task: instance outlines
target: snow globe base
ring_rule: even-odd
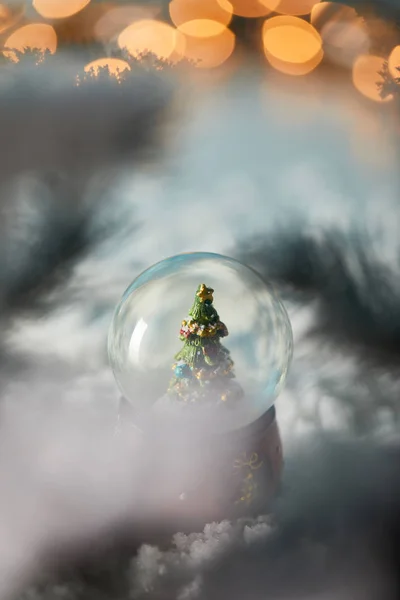
[[[208,522],[267,514],[271,501],[279,490],[283,465],[283,456],[281,440],[274,405],[265,414],[253,423],[238,430],[216,435],[210,435],[188,449],[193,455],[193,464],[197,463],[195,453],[201,454],[203,463],[206,467],[195,481],[176,489],[174,496],[176,500],[175,514],[182,518],[182,523],[188,523],[189,527],[202,527]],[[131,426],[140,431],[145,443],[146,432],[137,428],[137,416],[131,405],[125,398],[121,398],[120,404],[119,421],[120,427]]]

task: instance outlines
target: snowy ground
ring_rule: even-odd
[[[295,352],[288,383],[276,406],[290,474],[292,456],[297,444],[323,431],[349,439],[392,441],[397,435],[399,407],[398,393],[399,289],[399,184],[392,112],[379,112],[346,89],[317,80],[298,88],[256,74],[192,92],[180,94],[178,108],[163,131],[164,157],[149,155],[145,166],[136,167],[135,154],[121,167],[119,138],[111,134],[133,126],[131,143],[134,147],[136,126],[139,147],[153,126],[151,114],[140,120],[146,101],[145,93],[128,107],[123,103],[111,116],[102,105],[108,124],[90,148],[90,109],[78,124],[66,106],[65,121],[70,120],[70,131],[56,129],[60,115],[49,101],[49,123],[54,116],[55,127],[42,126],[40,141],[16,126],[14,145],[24,145],[24,175],[10,182],[5,179],[2,191],[4,208],[2,274],[3,325],[1,394],[5,432],[0,452],[2,484],[8,491],[0,502],[0,569],[9,575],[3,582],[5,592],[31,578],[53,548],[87,541],[128,515],[134,499],[138,501],[133,521],[170,518],[162,496],[144,514],[143,478],[154,463],[141,457],[138,465],[133,447],[117,447],[110,463],[104,444],[103,421],[93,426],[89,416],[100,412],[112,420],[119,396],[106,357],[106,336],[113,308],[127,285],[144,267],[173,254],[193,250],[220,252],[245,260],[273,279],[281,290],[294,328]],[[97,564],[92,580],[75,575],[28,590],[23,598],[127,598],[151,590],[166,597],[188,597],[201,589],[201,571],[216,554],[244,539],[250,546],[253,539],[268,536],[274,527],[267,518],[250,523],[208,525],[204,533],[175,537],[174,546],[164,551],[146,546],[134,557],[111,564]],[[29,158],[38,145],[45,150],[31,167],[47,167],[48,148],[65,144],[65,136],[86,136],[87,146],[71,160],[60,151],[61,179],[41,178],[29,172]],[[32,292],[29,279],[32,272],[44,282],[41,290]],[[168,452],[157,468],[168,477]],[[65,418],[62,406],[78,411]],[[159,491],[152,487],[146,491],[153,497]],[[91,168],[84,169],[88,151]]]

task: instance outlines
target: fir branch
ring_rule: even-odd
[[[377,73],[382,77],[382,81],[378,81],[376,84],[380,92],[380,96],[384,99],[391,95],[395,97],[399,97],[400,87],[400,75],[394,78],[391,74],[388,67],[388,63],[389,62],[385,61],[382,70]],[[400,67],[396,67],[396,70],[400,72]]]

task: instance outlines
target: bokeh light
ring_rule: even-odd
[[[306,15],[310,13],[313,7],[320,0],[280,0],[278,3],[274,0],[263,0],[263,4],[269,7],[274,11],[281,14],[290,15],[295,16]]]
[[[324,46],[325,55],[333,62],[339,65],[347,67],[351,67],[358,56],[368,53],[370,46],[370,42],[368,32],[364,22],[351,7],[333,2],[322,2],[314,5],[312,9],[310,19],[311,23],[320,33]]]
[[[361,55],[356,60],[353,66],[352,75],[353,83],[357,90],[366,97],[376,102],[385,102],[391,100],[394,96],[390,95],[383,99],[380,95],[377,83],[383,80],[379,73],[383,68],[385,59],[381,57],[372,55]]]
[[[276,69],[291,75],[305,75],[314,69],[321,61],[323,57],[322,42],[320,36],[313,26],[298,17],[290,16],[276,16],[264,22],[262,34],[265,54],[271,65]]]
[[[232,19],[233,9],[232,4],[226,0],[172,0],[169,5],[169,11],[172,22],[179,28],[186,23],[196,20],[206,20],[220,23],[224,25],[228,25]]]
[[[95,60],[87,64],[84,68],[84,72],[89,72],[93,69],[97,76],[100,68],[108,67],[109,73],[117,77],[121,73],[126,69],[130,70],[129,64],[125,61],[121,59],[114,58],[110,58],[106,57]]]
[[[104,42],[108,42],[117,36],[123,30],[134,22],[147,19],[155,19],[158,15],[160,10],[157,6],[149,4],[145,6],[125,6],[113,7],[98,19],[94,27],[94,33],[96,38]]]
[[[194,37],[199,38],[206,38],[218,36],[223,33],[226,28],[226,26],[219,22],[208,19],[197,19],[181,24],[180,29],[185,35]]]
[[[396,79],[400,77],[400,73],[399,69],[400,67],[400,45],[396,45],[393,49],[388,59],[388,66],[389,72],[392,77]]]
[[[18,60],[16,55],[12,50],[17,50],[22,52],[28,49],[38,50],[42,52],[47,50],[54,54],[57,48],[57,36],[55,30],[51,25],[42,23],[32,23],[19,28],[10,35],[4,43],[4,47],[11,49],[9,50],[4,50],[3,53],[6,57],[14,61]]]
[[[48,19],[60,19],[69,17],[84,9],[89,4],[90,0],[33,0],[33,6],[40,15]]]
[[[273,3],[276,7],[279,3],[279,0],[268,0],[269,6],[268,6],[261,0],[231,0],[232,9],[234,14],[240,16],[250,18],[257,18],[266,16],[270,14],[275,8],[271,8]],[[219,4],[223,0],[218,0]]]
[[[196,35],[185,35],[185,57],[190,60],[196,62],[197,68],[214,68],[219,66],[225,62],[231,55],[235,47],[235,36],[232,31],[225,27],[221,27],[221,23],[211,22],[205,22],[208,20],[199,20],[199,22],[195,21],[190,22],[190,30]],[[215,35],[208,35],[213,31],[218,33]]]
[[[293,63],[282,60],[275,57],[271,55],[267,56],[269,62],[272,67],[278,71],[288,75],[299,76],[306,75],[315,69],[320,63],[323,58],[323,52],[322,47],[317,54],[311,59],[302,63]]]
[[[121,32],[118,38],[118,44],[120,48],[126,48],[129,53],[133,56],[146,52],[151,52],[161,58],[173,60],[178,59],[184,55],[185,49],[185,38],[181,32],[169,25],[161,21],[149,19],[145,19],[133,23]]]
[[[24,5],[22,4],[15,3],[11,6],[7,6],[6,4],[0,4],[0,34],[6,30],[14,25],[18,21],[22,14],[24,10]]]
[[[393,20],[389,20],[375,16],[367,15],[365,18],[365,25],[368,32],[371,43],[371,47],[378,49],[379,47],[379,53],[384,54],[389,53],[392,48],[399,43],[399,30],[394,19]]]
[[[327,23],[334,20],[335,21],[347,22],[359,18],[354,8],[340,3],[329,1],[324,1],[322,2],[315,3],[311,10],[310,21],[317,30],[321,30]]]
[[[8,7],[2,4],[0,4],[0,32],[6,30],[9,26],[11,19],[12,21],[11,12]]]

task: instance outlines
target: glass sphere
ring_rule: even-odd
[[[258,419],[271,407],[285,382],[292,355],[293,343],[291,325],[285,309],[271,287],[253,270],[238,261],[221,255],[209,253],[189,253],[171,257],[156,264],[139,275],[126,290],[114,313],[109,332],[108,343],[109,360],[122,395],[132,404],[139,422],[150,415],[167,413],[173,407],[181,414],[190,415],[196,419],[204,418],[210,431],[229,431],[246,426]]]

